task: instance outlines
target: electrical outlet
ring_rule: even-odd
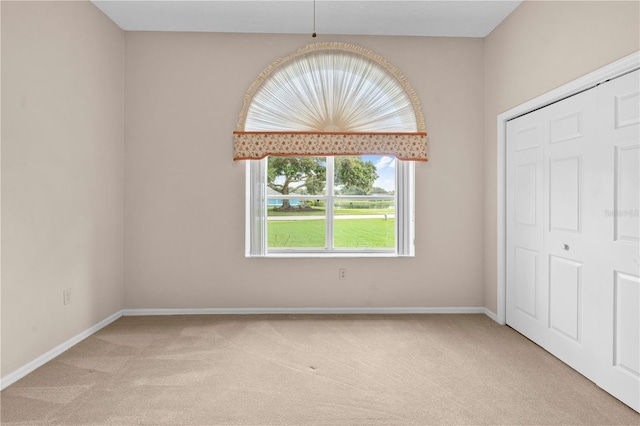
[[[63,304],[66,305],[70,304],[71,302],[71,289],[65,289],[63,292]]]
[[[339,279],[342,280],[346,280],[347,278],[347,269],[345,268],[340,268],[339,271]]]

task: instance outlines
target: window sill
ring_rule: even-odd
[[[264,255],[246,255],[245,258],[411,258],[416,256],[414,255],[400,255],[396,253],[378,253],[374,252],[370,253],[364,253],[360,252],[356,253],[342,253],[338,252],[330,253],[286,253],[272,253]]]

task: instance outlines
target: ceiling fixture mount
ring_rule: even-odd
[[[313,29],[312,36],[313,38],[317,37],[316,30],[316,0],[313,0]]]

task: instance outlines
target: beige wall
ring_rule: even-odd
[[[2,177],[2,288],[2,377],[121,309],[123,302],[123,45],[124,33],[89,2],[12,2],[2,1]],[[63,291],[72,288],[72,304],[63,307]]]
[[[486,307],[495,312],[497,308],[497,175],[497,140],[496,117],[501,113],[636,51],[640,49],[640,2],[619,2],[607,1],[597,2],[527,1],[522,4],[485,39],[485,139],[484,158],[485,162],[484,263],[484,302]]]
[[[125,262],[125,308],[340,307],[483,307],[482,277],[483,273],[483,43],[482,39],[361,37],[319,37],[313,40],[310,36],[171,33],[126,33]],[[245,259],[244,254],[245,163],[232,161],[232,135],[246,90],[262,70],[273,61],[312,42],[329,40],[356,43],[383,55],[406,75],[421,100],[429,135],[431,162],[416,167],[417,210],[415,259]],[[339,282],[337,275],[340,267],[348,268],[348,280]]]

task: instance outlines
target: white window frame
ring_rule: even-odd
[[[245,253],[246,257],[415,257],[415,169],[413,161],[401,161],[396,159],[396,185],[394,198],[395,204],[396,246],[392,249],[354,249],[332,248],[333,242],[333,209],[327,209],[327,239],[325,248],[267,248],[267,203],[269,198],[267,194],[267,158],[247,161],[246,172],[246,192]],[[327,200],[326,206],[338,199],[382,199],[390,197],[377,195],[367,196],[345,196],[333,195],[333,179],[328,177],[333,176],[333,168],[327,167],[327,195],[322,197]],[[273,198],[282,199],[317,199],[317,196],[309,196],[293,195],[285,196],[279,195]]]

